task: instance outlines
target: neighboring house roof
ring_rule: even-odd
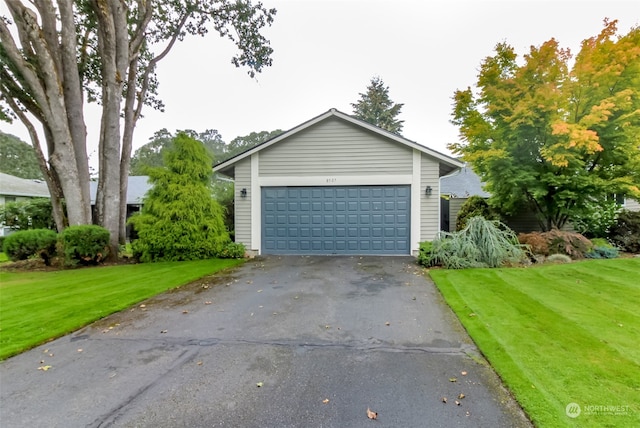
[[[137,205],[142,204],[142,200],[148,191],[152,186],[148,181],[148,176],[128,176],[127,199],[127,205]],[[90,185],[91,205],[95,204],[97,189],[97,181],[91,181]]]
[[[50,194],[46,182],[42,180],[25,179],[2,173],[0,173],[0,195],[9,196],[36,197],[44,197],[49,198]]]
[[[338,118],[384,137],[418,150],[439,160],[441,167],[441,174],[447,173],[454,169],[462,167],[462,163],[453,158],[407,139],[397,134],[392,133],[367,122],[341,112],[334,108],[295,127],[275,137],[245,151],[214,166],[214,172],[218,172],[234,178],[234,167],[237,162],[250,156],[314,125],[325,120],[333,117]]]
[[[440,187],[441,194],[447,195],[453,198],[467,198],[471,196],[480,196],[487,199],[491,194],[483,190],[484,184],[479,177],[470,167],[465,165],[464,167],[449,175],[442,177]]]

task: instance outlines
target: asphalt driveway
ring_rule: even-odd
[[[162,295],[0,364],[0,425],[8,427],[443,427],[524,427],[530,425],[515,402],[507,394],[442,299],[411,257],[294,257],[258,258],[226,273]],[[376,422],[367,418],[367,407],[379,413]]]

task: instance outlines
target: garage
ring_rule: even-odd
[[[308,187],[262,187],[262,254],[347,254],[410,255],[410,186],[340,186]]]
[[[244,244],[247,255],[417,255],[421,242],[434,239],[440,231],[440,178],[463,166],[461,162],[418,143],[334,109],[330,110],[214,166],[212,171],[234,183],[234,241]]]

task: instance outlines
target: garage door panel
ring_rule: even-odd
[[[328,186],[324,187],[306,187],[262,188],[262,231],[263,253],[268,254],[409,254],[409,227],[410,191],[409,186]]]

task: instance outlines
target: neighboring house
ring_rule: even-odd
[[[3,173],[0,173],[0,206],[4,206],[7,203],[25,201],[34,198],[50,198],[49,190],[45,181],[41,180],[24,179]],[[0,225],[0,236],[6,236],[10,229]]]
[[[152,186],[149,182],[147,176],[128,176],[127,195],[127,218],[131,216],[134,213],[140,211],[143,204],[143,199],[148,191]],[[96,196],[97,192],[97,181],[91,181],[90,186],[91,206],[95,207]]]
[[[336,110],[332,109],[284,133],[215,166],[213,171],[235,179],[235,238],[254,254],[416,254],[421,241],[434,239],[440,229],[440,203],[439,178],[464,165],[457,160]]]
[[[640,202],[635,200],[626,198],[623,203],[622,206],[626,209],[630,211],[640,211]]]
[[[483,190],[483,184],[477,175],[470,167],[466,166],[448,175],[441,178],[440,185],[440,195],[444,198],[441,202],[441,230],[449,232],[455,231],[456,227],[457,215],[462,205],[470,196],[479,196],[487,199],[491,194]]]
[[[455,231],[456,225],[457,215],[463,203],[471,196],[479,196],[487,199],[491,194],[483,190],[484,184],[476,173],[468,166],[466,165],[461,169],[441,178],[442,216],[441,230],[450,232]],[[540,226],[534,212],[530,210],[526,210],[513,216],[503,219],[506,225],[518,233],[524,233],[540,230]],[[626,199],[620,202],[625,209],[635,211],[640,211],[640,203],[631,199]],[[563,229],[572,230],[571,225],[566,225]]]

